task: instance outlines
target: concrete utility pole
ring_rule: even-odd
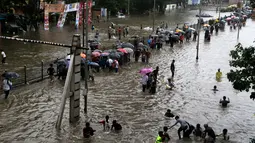
[[[198,35],[197,39],[198,37],[197,43],[196,50],[197,48],[196,59],[197,61],[199,58],[198,54],[199,56],[199,48],[200,36],[201,22],[201,2],[199,5],[199,17],[197,31],[198,31]]]
[[[219,12],[219,20],[220,18],[221,10],[222,4],[222,0],[220,0],[219,4],[220,2],[220,5],[218,10]]]
[[[86,56],[85,66],[85,82],[84,97],[84,112],[87,113],[87,104],[88,88],[88,82],[87,84],[89,74],[88,71],[88,65],[87,58]],[[89,0],[86,0],[86,21],[85,19],[86,23],[86,48],[88,48],[88,21],[89,23],[88,19],[89,11],[89,6],[88,4]],[[88,55],[88,50],[86,50],[86,55],[87,57]]]
[[[241,13],[240,14],[241,10],[239,9],[238,8],[239,15],[238,26],[237,24],[238,27],[237,40],[239,40],[240,28],[241,16],[240,17]]]
[[[67,75],[63,91],[59,113],[56,125],[57,130],[58,129],[60,129],[61,124],[64,112],[66,101],[66,100],[69,96],[70,99],[69,110],[69,121],[73,123],[74,122],[78,121],[80,117],[80,63],[81,59],[80,54],[81,50],[76,47],[80,47],[81,44],[80,39],[80,35],[74,35],[73,37],[70,60],[70,64],[69,66]]]
[[[128,0],[128,17],[130,14],[130,0]]]
[[[153,13],[153,33],[155,30],[155,14],[156,4],[156,0],[154,0]]]

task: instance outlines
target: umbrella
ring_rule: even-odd
[[[144,44],[142,42],[138,42],[140,43],[137,45],[142,47]]]
[[[92,52],[97,52],[102,53],[102,50],[99,50],[97,49]]]
[[[69,62],[65,59],[60,59],[62,60],[57,60],[56,64],[59,65],[67,65],[68,63],[66,62]]]
[[[147,49],[150,47],[146,45],[145,46],[144,44],[144,48]]]
[[[151,73],[153,70],[152,68],[144,68],[140,70],[139,73],[144,75],[145,74]]]
[[[105,52],[108,53],[117,52],[117,50],[115,49],[107,49],[109,50],[104,50],[104,54]]]
[[[110,53],[106,52],[104,52],[100,54],[102,55],[100,56],[109,56]]]
[[[122,52],[117,51],[117,54],[119,54],[119,56],[123,56],[125,54]]]
[[[130,38],[139,38],[139,36],[137,35],[135,35]]]
[[[184,32],[182,30],[178,29],[176,29],[176,32],[180,33],[178,32]]]
[[[232,19],[229,17],[225,19],[228,21]]]
[[[247,15],[243,15],[243,17],[247,17]]]
[[[80,55],[82,58],[86,58],[86,53],[85,55],[82,51]]]
[[[172,31],[167,30],[166,29],[165,34],[171,34]]]
[[[133,49],[129,48],[123,48],[129,53],[133,53]]]
[[[116,50],[123,53],[127,53],[125,54],[129,53],[125,50],[126,49],[120,48]]]
[[[93,66],[99,66],[99,64],[95,62],[88,62],[88,65]]]
[[[189,30],[194,31],[196,31],[196,29],[190,27]]]
[[[101,54],[98,52],[92,52],[92,55],[95,57],[99,57]]]
[[[5,72],[2,76],[6,78],[16,78],[20,77],[19,74],[18,74],[15,72]]]
[[[133,48],[135,48],[133,47],[135,46],[130,43],[124,43],[121,45],[124,49],[124,47]]]
[[[116,52],[111,52],[109,55],[110,58],[115,59],[120,57],[120,54]]]
[[[151,37],[158,37],[158,35],[151,35]]]
[[[232,19],[236,18],[234,17],[236,16],[231,16]]]
[[[205,27],[209,27],[211,25],[207,24],[202,25]]]

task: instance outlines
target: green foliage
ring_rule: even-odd
[[[234,51],[233,49],[230,53],[230,57],[231,55],[232,59],[230,62],[230,66],[236,68],[231,70],[230,71],[227,75],[227,77],[232,83],[234,88],[240,91],[247,91],[247,92],[252,88],[254,91],[255,89],[255,47],[253,46],[248,47],[244,48],[240,43],[235,46],[236,48]]]
[[[255,8],[255,0],[250,0],[250,4],[252,8]]]
[[[127,12],[128,6],[128,0],[95,0],[96,6],[94,7],[99,8],[104,7],[108,9],[109,12],[110,10],[112,14],[116,14],[119,10],[126,10]],[[130,0],[130,13],[141,14],[152,10],[154,5],[154,0]],[[156,9],[157,9],[159,5],[159,8],[160,12],[164,12],[166,6],[165,3],[166,2],[170,1],[168,0],[156,0]]]

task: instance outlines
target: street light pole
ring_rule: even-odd
[[[156,4],[156,0],[154,0],[153,13],[153,33],[155,30],[155,12]]]
[[[200,58],[198,57],[199,53],[199,48],[200,36],[201,22],[201,2],[199,5],[199,17],[197,30],[198,32],[198,37],[196,49],[197,49],[196,56],[196,60],[197,60]]]

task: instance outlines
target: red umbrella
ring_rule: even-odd
[[[96,52],[92,52],[92,55],[95,57],[99,57],[101,54],[102,53]]]
[[[120,48],[116,50],[123,53],[127,53],[125,54],[129,53],[125,50],[126,49]]]

